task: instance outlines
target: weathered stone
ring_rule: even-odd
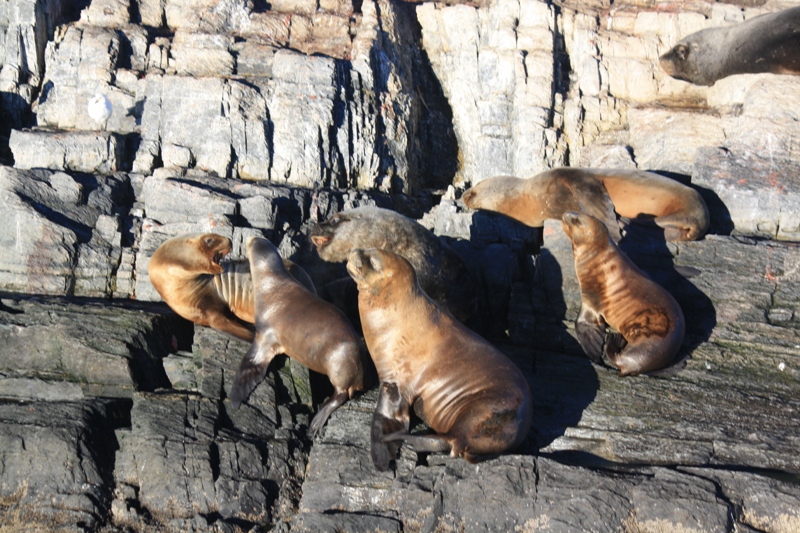
[[[28,131],[12,130],[9,145],[14,157],[16,168],[25,170],[35,168],[104,174],[110,174],[124,169],[122,141],[115,134],[90,132],[52,133],[41,131]]]
[[[129,22],[130,0],[92,0],[90,5],[82,11],[80,21],[85,24],[100,27],[116,28],[125,25]]]
[[[693,172],[693,181],[698,185],[712,192],[714,201],[709,203],[713,218],[722,231],[763,236],[785,240],[800,240],[800,214],[797,208],[800,192],[800,182],[797,177],[800,169],[800,160],[786,157],[785,152],[777,154],[755,148],[744,153],[709,147],[698,150]]]
[[[76,531],[79,524],[86,528],[93,528],[103,523],[110,495],[110,481],[114,463],[112,451],[115,445],[113,427],[121,425],[119,403],[103,399],[79,402],[62,401],[54,402],[0,403],[0,514],[3,518],[3,527],[12,530],[22,531],[34,524],[46,524],[52,530]]]
[[[69,303],[58,301],[16,300],[5,304],[0,311],[0,335],[4,347],[0,354],[0,371],[20,378],[57,380],[78,384],[85,395],[128,396],[135,390],[152,390],[167,383],[160,360],[166,354],[171,343],[171,333],[161,330],[165,328],[175,328],[175,319],[151,313],[111,308],[95,303]],[[76,393],[73,386],[68,394]]]
[[[465,184],[476,183],[488,177],[501,174],[532,175],[551,166],[559,166],[564,160],[563,148],[557,145],[558,136],[549,117],[553,104],[552,96],[554,83],[552,66],[554,14],[547,5],[534,0],[504,1],[493,4],[483,11],[463,6],[443,7],[424,3],[416,9],[422,28],[424,46],[432,65],[453,108],[453,122],[458,140],[462,164],[455,182]]]
[[[119,229],[115,227],[116,215],[129,201],[127,183],[124,178],[80,175],[71,176],[64,173],[41,170],[25,171],[0,166],[0,197],[6,213],[6,223],[0,229],[0,285],[4,289],[31,293],[109,295],[121,247]]]

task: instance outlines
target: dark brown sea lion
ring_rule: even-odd
[[[336,308],[305,288],[290,275],[275,247],[267,239],[251,238],[246,242],[255,297],[255,319],[256,333],[252,346],[243,359],[233,381],[230,398],[234,407],[238,407],[265,376],[268,366],[276,355],[285,354],[316,372],[327,375],[335,389],[334,393],[322,406],[310,425],[312,435],[320,430],[332,412],[365,386],[365,369],[368,363],[362,350],[360,339],[343,314]]]
[[[563,215],[562,224],[572,243],[577,277],[581,288],[582,305],[576,324],[577,337],[585,353],[596,363],[601,362],[607,325],[618,332],[610,334],[605,346],[605,354],[613,366],[620,370],[619,376],[636,375],[664,368],[672,363],[684,339],[685,323],[681,308],[670,294],[644,274],[610,239],[606,227],[597,219],[583,213],[568,212]]]
[[[375,207],[361,207],[340,212],[312,228],[311,237],[321,258],[329,262],[345,262],[352,250],[359,249],[378,248],[397,253],[409,261],[415,270],[420,284],[427,294],[461,321],[466,321],[477,310],[477,295],[475,283],[465,263],[453,250],[427,229],[415,221],[391,210]]]
[[[498,212],[532,227],[541,227],[546,219],[560,219],[567,211],[581,211],[596,218],[604,223],[615,242],[620,240],[619,224],[615,214],[640,224],[654,224],[664,229],[664,237],[670,241],[694,240],[703,236],[709,225],[709,215],[705,202],[697,191],[674,180],[647,171],[614,169],[560,168],[542,172],[529,179],[501,176],[486,179],[466,191],[461,198],[469,208]]]
[[[227,237],[208,233],[193,233],[171,238],[160,245],[151,258],[148,268],[148,274],[152,284],[164,300],[178,315],[199,325],[208,326],[247,341],[253,341],[254,304],[249,261],[223,261],[232,249],[232,243]],[[284,260],[287,269],[310,290],[314,290],[313,283],[303,269],[288,260]]]
[[[488,342],[456,320],[424,293],[408,260],[386,250],[372,249],[352,251],[346,267],[358,285],[360,313],[365,340],[381,381],[378,403],[372,421],[372,458],[377,470],[387,470],[402,439],[408,442],[418,451],[450,452],[452,457],[462,457],[471,462],[478,462],[517,447],[527,437],[532,417],[532,400],[528,383],[514,363]],[[435,431],[436,435],[411,435],[409,431],[410,406]]]
[[[694,33],[681,40],[668,52],[660,57],[660,65],[667,74],[675,78],[700,85],[712,85],[718,80],[731,75],[749,73],[800,74],[800,6],[758,16],[733,26],[708,28]]]

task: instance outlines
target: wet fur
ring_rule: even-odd
[[[255,337],[250,349],[244,357],[234,379],[230,395],[233,406],[238,407],[265,376],[268,366],[277,354],[285,354],[313,370],[328,376],[335,392],[320,408],[309,429],[313,436],[321,429],[332,412],[365,386],[365,371],[367,363],[359,338],[346,318],[339,310],[304,287],[289,274],[275,247],[265,239],[251,238],[247,245],[255,302]]]
[[[417,272],[420,285],[434,300],[447,309],[459,320],[466,321],[477,309],[477,294],[474,281],[465,263],[455,252],[427,229],[413,220],[391,210],[375,207],[361,207],[340,212],[314,227],[311,232],[311,237],[321,258],[329,262],[345,262],[352,250],[359,249],[379,248],[397,253],[408,260]]]
[[[396,455],[398,441],[406,440],[419,451],[449,451],[452,457],[462,457],[471,462],[481,461],[519,446],[528,434],[532,413],[531,393],[527,382],[517,367],[497,349],[442,310],[421,288],[409,262],[396,254],[383,250],[371,249],[352,251],[346,266],[359,288],[359,308],[366,343],[377,369],[381,384],[378,404],[372,422],[372,457],[377,470],[386,470]],[[437,433],[430,435],[413,435],[409,433],[410,406]]]
[[[546,219],[561,219],[565,212],[578,211],[588,214],[604,223],[615,242],[621,240],[617,215],[637,224],[653,224],[663,228],[665,239],[672,241],[694,240],[703,236],[709,225],[708,208],[698,192],[674,180],[646,171],[614,169],[560,168],[543,172],[529,179],[502,176],[486,179],[464,192],[462,199],[468,207],[501,213],[532,227],[541,227]]]
[[[660,57],[660,64],[664,71],[672,77],[700,85],[712,85],[720,79],[737,74],[751,73],[800,74],[800,6],[755,17],[733,26],[708,28],[691,34],[677,43],[672,49]]]
[[[600,364],[604,352],[613,366],[620,370],[620,376],[636,375],[662,369],[673,363],[684,338],[685,322],[680,306],[668,292],[647,277],[611,240],[604,225],[599,221],[583,213],[569,212],[564,214],[562,222],[565,231],[572,241],[576,273],[581,289],[582,305],[576,324],[577,337],[587,357]],[[617,330],[606,338],[606,326]]]

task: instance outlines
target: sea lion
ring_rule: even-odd
[[[252,286],[248,261],[224,261],[232,249],[231,239],[223,236],[209,233],[191,233],[169,239],[160,245],[151,258],[148,268],[148,273],[151,283],[164,300],[178,315],[199,325],[208,326],[246,341],[253,341],[254,306]],[[288,260],[283,260],[287,267],[309,290],[314,290],[313,282],[301,267]]]
[[[708,28],[691,34],[680,41],[670,50],[659,58],[663,70],[672,77],[699,85],[712,85],[718,80],[731,75],[749,73],[800,74],[800,6],[758,16],[733,26]]]
[[[309,428],[312,436],[321,429],[332,412],[365,386],[365,370],[367,366],[360,339],[342,312],[304,287],[289,274],[274,245],[265,239],[252,237],[247,241],[247,249],[255,299],[255,339],[244,357],[234,378],[230,398],[236,409],[264,377],[270,363],[276,355],[285,354],[316,372],[327,375],[335,389],[333,395],[325,401],[313,419]]]
[[[684,339],[685,323],[681,308],[670,294],[644,274],[612,241],[605,226],[594,217],[579,212],[566,212],[562,218],[562,226],[572,242],[576,272],[581,291],[582,305],[575,325],[578,340],[587,356],[596,363],[600,364],[607,325],[618,332],[610,334],[605,345],[605,354],[613,366],[620,370],[619,376],[636,375],[664,368],[675,360],[675,356]]]
[[[566,211],[580,211],[593,216],[604,223],[615,242],[620,241],[620,231],[615,212],[625,219],[640,224],[654,224],[664,229],[664,238],[670,241],[696,240],[703,236],[709,225],[709,216],[706,204],[697,191],[674,180],[647,171],[615,169],[559,168],[546,171],[527,179],[503,176],[486,179],[464,192],[462,199],[468,207],[501,213],[532,227],[542,226],[545,219],[560,219]]]
[[[345,262],[353,249],[379,248],[397,253],[409,261],[417,273],[419,283],[428,295],[462,321],[466,321],[477,310],[477,298],[476,285],[464,261],[448,246],[422,225],[411,219],[391,210],[375,207],[361,207],[340,212],[313,227],[310,234],[320,257],[327,262]]]
[[[471,462],[478,462],[517,447],[526,438],[531,424],[532,400],[528,383],[516,365],[497,349],[446,312],[423,291],[409,261],[389,250],[371,249],[351,251],[346,268],[358,285],[359,307],[365,341],[376,367],[381,384],[371,427],[371,452],[374,465],[379,470],[386,471],[402,439],[408,442],[418,451],[449,452],[452,457],[462,457]],[[436,435],[412,435],[409,431],[410,406],[435,431]]]

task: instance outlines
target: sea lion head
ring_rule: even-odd
[[[396,254],[376,248],[370,249],[356,249],[351,252],[346,265],[348,272],[355,281],[360,291],[368,291],[376,293],[391,285],[399,283],[407,283],[413,285],[416,281],[416,276],[413,268],[407,260]]]
[[[692,83],[703,85],[710,85],[714,82],[708,83],[705,81],[706,76],[701,71],[699,65],[701,61],[700,57],[702,53],[699,40],[695,36],[698,34],[694,34],[682,40],[666,53],[659,58],[659,62],[662,69],[670,76],[674,78]]]
[[[584,213],[569,211],[562,216],[562,227],[573,244],[573,246],[577,246],[609,241],[610,237],[607,227],[596,218]]]
[[[259,237],[250,237],[247,241],[246,245],[247,255],[250,261],[251,267],[251,271],[262,271],[267,270],[272,272],[285,270],[284,262],[275,246],[269,240]]]
[[[230,239],[220,235],[209,233],[193,233],[175,237],[164,242],[153,256],[160,255],[159,259],[181,265],[188,272],[192,274],[221,274],[225,269],[221,264],[232,250],[232,244]]]
[[[330,262],[341,262],[347,259],[355,243],[362,241],[366,237],[361,233],[368,233],[370,224],[363,224],[368,214],[362,209],[353,209],[337,213],[325,221],[317,224],[311,229],[310,236],[321,259]]]
[[[519,192],[519,187],[523,180],[512,176],[496,176],[484,180],[465,191],[461,197],[467,207],[474,209],[479,209],[501,213],[513,217],[511,213],[515,211]]]

